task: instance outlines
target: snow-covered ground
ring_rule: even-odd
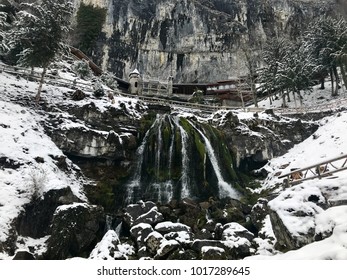
[[[325,85],[325,89],[320,89],[320,85],[314,86],[312,91],[301,92],[302,98],[303,96],[302,104],[300,104],[299,98],[294,99],[293,94],[290,94],[290,101],[286,100],[286,107],[295,109],[294,108],[303,110],[308,109],[315,109],[313,108],[322,109],[327,109],[340,106],[342,101],[345,106],[346,104],[347,92],[344,87],[339,89],[339,97],[331,97],[331,82],[326,80]],[[272,99],[270,102],[270,98],[262,98],[258,103],[259,108],[281,108],[283,105],[283,101],[280,95],[276,95],[271,98]],[[254,105],[249,106],[254,108]]]
[[[5,241],[8,237],[12,221],[23,210],[23,206],[29,202],[34,195],[41,195],[51,189],[56,189],[70,187],[74,194],[83,201],[87,200],[82,190],[83,180],[78,174],[79,168],[67,159],[69,169],[68,173],[62,171],[57,167],[55,159],[65,155],[45,133],[40,123],[45,117],[39,109],[29,108],[19,104],[18,100],[31,100],[33,105],[38,83],[24,78],[1,71],[0,76],[0,160],[5,168],[0,168],[0,243]],[[73,102],[82,106],[92,101],[101,112],[112,106],[117,108],[125,105],[128,113],[136,118],[140,117],[139,112],[135,109],[138,100],[125,97],[116,96],[113,104],[106,95],[102,98],[93,98],[91,89],[88,93],[86,89],[87,99],[79,101],[74,101],[66,97],[73,91],[67,87],[44,84],[41,98],[46,102],[52,104],[62,103],[67,106]],[[19,237],[20,243],[38,247],[37,243],[44,243],[44,240],[33,240]],[[76,78],[71,73],[59,71],[58,75],[72,81]],[[0,259],[5,259],[10,257],[0,253]],[[68,119],[65,125],[69,125]],[[68,113],[62,111],[63,115]]]
[[[70,186],[75,195],[79,197],[82,201],[86,201],[82,188],[82,179],[78,177],[77,172],[64,173],[55,166],[54,158],[64,155],[44,132],[40,124],[43,117],[39,112],[12,102],[15,96],[23,98],[33,99],[37,88],[37,83],[2,72],[0,76],[0,159],[5,158],[8,164],[17,168],[0,168],[0,243],[7,239],[10,228],[10,223],[37,192],[40,196],[49,189]],[[347,200],[347,170],[336,174],[333,179],[327,178],[311,180],[285,190],[277,189],[280,194],[268,204],[272,209],[276,211],[292,234],[302,234],[312,229],[318,234],[332,234],[321,241],[314,242],[297,250],[282,254],[275,250],[266,239],[258,239],[258,255],[250,258],[252,259],[347,259],[347,206],[343,205],[329,208],[325,210],[306,198],[315,194],[320,200],[329,202]],[[320,127],[314,136],[297,145],[286,154],[270,161],[265,167],[269,171],[269,176],[262,184],[262,189],[270,188],[281,181],[278,177],[279,171],[282,175],[294,168],[300,168],[347,153],[347,135],[345,131],[347,124],[347,112],[341,112],[320,121]],[[63,102],[67,105],[71,102],[79,102],[82,106],[91,100],[73,101],[66,97],[69,88],[53,86],[45,84],[44,88],[43,99],[52,104]],[[123,103],[128,107],[128,111],[135,117],[140,117],[135,109],[138,101],[134,99],[116,96],[114,104],[106,97],[92,100],[100,110],[106,110],[111,106],[119,106]],[[326,102],[336,102],[330,99],[330,90],[327,82],[327,90],[304,95],[304,105],[309,106]],[[262,231],[264,236],[274,237],[269,217],[266,217]],[[282,100],[275,100],[271,106],[268,99],[260,102],[260,107],[281,107]],[[23,242],[39,246],[45,240],[27,240]],[[291,215],[292,211],[305,213],[304,218]],[[239,118],[246,118],[251,117],[253,113],[241,113]],[[75,79],[64,72],[60,74],[66,78]],[[5,259],[10,257],[0,253],[0,259]],[[72,171],[79,169],[70,162]],[[345,91],[341,91],[341,97],[345,97]],[[293,100],[288,106],[295,107]],[[318,93],[322,98],[316,99]]]
[[[341,259],[347,260],[347,206],[343,205],[331,207],[326,210],[316,204],[322,203],[327,203],[331,205],[339,205],[339,202],[347,203],[347,172],[346,170],[321,179],[310,180],[284,190],[281,187],[275,191],[281,193],[269,203],[270,208],[276,211],[289,231],[294,236],[304,235],[313,230],[315,235],[323,234],[326,238],[320,241],[314,242],[299,249],[282,254],[269,255],[268,250],[260,250],[258,256],[250,257],[250,259]],[[279,175],[287,173],[294,169],[306,167],[347,154],[347,112],[344,111],[325,118],[320,121],[320,128],[310,137],[300,144],[296,145],[283,156],[273,159],[264,167],[269,173],[267,178],[262,184],[262,190],[273,187],[274,185],[282,183],[283,179],[278,179]],[[345,159],[334,163],[337,167],[341,167]],[[309,200],[314,195],[318,203]]]

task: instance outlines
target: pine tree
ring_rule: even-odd
[[[339,80],[337,67],[344,68],[340,71],[344,71],[345,65],[343,57],[346,53],[347,35],[347,24],[342,18],[338,19],[335,19],[328,16],[324,16],[319,18],[313,23],[311,28],[306,33],[304,39],[305,48],[310,53],[316,64],[316,76],[323,77],[329,74],[331,78],[332,90],[332,96],[336,96],[338,93],[338,86]]]
[[[292,92],[295,100],[297,95],[300,99],[300,103],[302,103],[302,98],[301,91],[305,91],[310,90],[312,86],[311,79],[314,65],[310,56],[305,51],[304,47],[299,43],[292,43],[283,39],[273,39],[266,47],[264,51],[264,61],[266,65],[262,70],[260,76],[260,80],[262,84],[263,90],[270,92],[281,92],[283,100],[283,104],[285,107],[285,94],[289,97],[289,93]]]
[[[268,41],[263,51],[263,60],[265,64],[263,68],[261,69],[259,78],[261,85],[261,90],[269,94],[270,96],[270,102],[271,100],[271,94],[281,93],[283,100],[283,106],[286,107],[284,88],[284,84],[283,77],[278,74],[280,70],[281,66],[284,62],[284,60],[287,55],[288,46],[291,45],[289,41],[282,38],[275,38]]]
[[[41,67],[43,68],[35,101],[39,101],[46,71],[50,64],[55,58],[65,47],[64,40],[69,30],[71,13],[72,13],[72,2],[68,0],[43,0],[32,3],[21,3],[20,7],[21,9],[17,14],[13,29],[9,37],[10,39],[8,44],[11,49],[19,50],[18,57],[18,64],[23,66],[32,67]]]
[[[5,7],[5,5],[0,4],[0,54],[2,54],[6,53],[9,49],[4,39],[6,36],[6,32],[7,32],[10,25],[8,22],[8,16],[7,12],[4,11]]]

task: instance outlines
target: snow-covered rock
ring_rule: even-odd
[[[161,222],[156,225],[154,229],[162,234],[166,234],[172,232],[180,232],[184,231],[189,233],[190,232],[192,231],[190,227],[181,223],[165,222]]]
[[[149,235],[150,234],[154,231],[151,225],[149,224],[143,223],[139,223],[132,227],[131,227],[130,231],[131,235],[137,244],[139,248],[143,247],[145,245],[145,241]]]
[[[161,246],[162,242],[166,241],[164,237],[159,233],[155,231],[151,233],[150,233],[145,240],[146,247],[148,248],[150,253],[154,255],[157,253]]]
[[[105,227],[105,216],[102,207],[89,205],[86,203],[72,203],[74,204],[59,206],[55,211],[52,222],[52,229],[50,238],[47,241],[47,251],[44,258],[51,259],[64,259],[76,256],[84,256],[88,253],[89,255],[88,249],[92,244],[97,242],[98,238]]]
[[[205,246],[201,248],[201,258],[204,260],[225,260],[226,258],[226,253],[224,249],[222,248],[210,246]]]
[[[224,224],[222,236],[223,243],[230,251],[232,256],[237,259],[242,258],[251,254],[252,241],[254,237],[254,235],[241,225],[237,223],[229,223],[225,225]]]
[[[114,230],[110,230],[106,232],[101,241],[97,244],[91,253],[89,257],[90,259],[105,260],[113,260],[116,249],[116,247],[120,242],[119,238],[115,231]]]

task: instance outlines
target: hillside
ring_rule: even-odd
[[[129,151],[123,147],[128,145],[134,153],[139,144],[132,137],[140,132],[135,120],[141,120],[148,112],[148,105],[136,99],[116,96],[113,104],[107,97],[95,98],[91,90],[85,90],[86,98],[77,102],[70,98],[74,91],[69,87],[45,84],[41,103],[36,108],[33,99],[38,83],[1,71],[0,101],[0,259],[11,259],[19,251],[26,251],[38,258],[48,252],[52,258],[68,258],[80,256],[93,259],[110,258],[134,258],[136,246],[149,246],[143,254],[148,258],[164,258],[169,252],[178,258],[173,252],[183,244],[200,253],[185,252],[183,258],[190,256],[200,258],[218,255],[221,250],[228,254],[230,248],[241,247],[233,258],[260,259],[274,258],[285,259],[347,259],[346,244],[346,232],[347,171],[341,172],[332,177],[309,181],[284,190],[278,176],[294,168],[299,168],[347,153],[346,125],[347,115],[343,108],[316,122],[308,121],[319,125],[319,129],[302,143],[298,143],[285,154],[273,158],[263,167],[267,172],[266,179],[258,179],[259,187],[251,190],[255,194],[259,193],[265,196],[249,209],[248,205],[232,200],[225,205],[211,201],[196,204],[189,200],[179,206],[190,214],[181,216],[181,224],[166,220],[171,212],[166,212],[173,204],[156,205],[149,202],[127,205],[124,218],[118,216],[109,224],[106,216],[101,207],[90,201],[86,187],[96,187],[93,180],[84,173],[88,168],[76,166],[83,160],[65,154],[58,146],[74,149],[87,158],[118,159],[125,166],[124,158]],[[180,111],[176,108],[174,114],[186,117],[191,122],[198,120],[201,125],[200,131],[208,130],[203,123],[214,123],[223,126],[226,122],[242,128],[237,132],[258,142],[266,142],[265,131],[270,135],[277,134],[262,125],[269,121],[271,127],[278,125],[283,126],[298,123],[297,119],[277,117],[261,112],[256,119],[252,113],[219,111],[209,116],[198,116],[193,112]],[[52,252],[59,236],[57,232],[64,230],[68,236],[79,236],[82,225],[71,219],[76,215],[94,230],[93,237],[89,232],[82,243],[78,243],[82,253],[77,253],[70,248],[59,248],[56,254]],[[93,108],[86,119],[98,120],[98,114],[112,112],[123,115],[117,117],[119,131],[108,131],[111,120],[102,119],[104,131],[100,131],[91,123],[81,121],[83,110],[92,104]],[[220,241],[207,234],[187,225],[197,222],[188,219],[195,215],[205,219],[201,229],[209,229],[213,234],[217,234],[217,223],[213,219],[227,220],[222,226]],[[38,232],[26,223],[31,222],[30,211],[42,218],[43,213],[51,213],[53,220],[46,223],[52,228]],[[128,225],[132,236],[142,236],[143,240],[135,246],[130,239],[120,232],[118,218]],[[257,225],[256,235],[234,221],[247,220],[256,213],[261,216],[251,217],[253,223]],[[149,244],[144,242],[146,231],[152,239],[159,238],[158,257]],[[59,67],[58,75],[72,81],[76,78],[66,65]],[[73,137],[84,133],[95,135],[78,146],[79,139]],[[289,234],[290,240],[278,240],[278,234],[282,230]],[[316,101],[313,94],[305,96],[304,104],[312,104]],[[274,215],[282,221],[280,231],[272,224]],[[211,162],[208,172],[216,172],[211,153],[206,150]],[[244,213],[229,215],[226,210],[243,208]],[[80,241],[63,239],[66,246]],[[206,136],[199,138],[195,132],[195,141],[199,144]],[[136,208],[147,209],[147,212],[133,213]],[[216,154],[217,168],[223,169]],[[46,212],[38,211],[39,207],[47,207]],[[116,173],[120,166],[113,167],[112,172]],[[112,135],[112,145],[106,148]],[[55,209],[48,206],[53,200]],[[81,134],[70,134],[70,131],[77,131]],[[282,143],[292,142],[281,138]],[[283,137],[290,137],[294,130]],[[186,125],[186,131],[193,130]],[[294,244],[294,248],[289,248],[289,244]],[[59,203],[51,197],[56,196]],[[176,230],[179,234],[173,235]]]

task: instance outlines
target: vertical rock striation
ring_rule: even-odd
[[[283,34],[292,38],[297,37],[307,23],[320,14],[333,13],[335,6],[335,2],[331,0],[320,1],[308,0],[234,0],[197,0],[193,1],[183,0],[131,0],[127,1],[119,0],[75,0],[77,9],[81,2],[85,4],[103,8],[107,10],[104,26],[93,51],[93,58],[106,70],[114,71],[119,77],[126,77],[136,66],[146,78],[166,80],[172,71],[175,82],[212,82],[245,73],[244,60],[240,45],[249,42],[258,52],[266,40],[274,36]]]

